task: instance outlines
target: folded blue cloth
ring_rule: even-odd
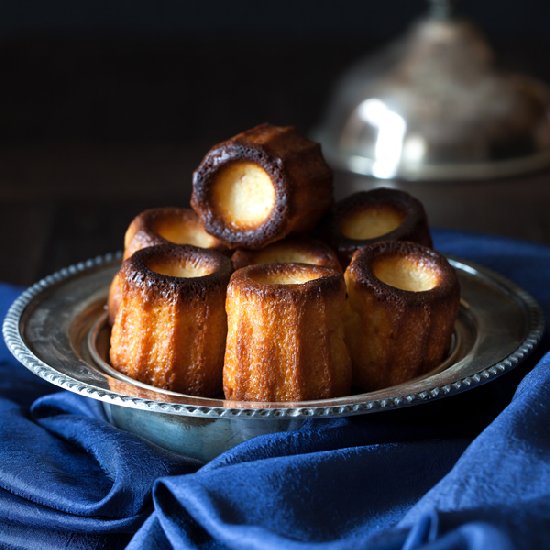
[[[242,444],[204,465],[164,450],[108,425],[97,402],[62,391],[38,379],[15,362],[0,343],[0,548],[234,548],[239,549],[320,547],[324,548],[429,549],[550,548],[550,355],[542,356],[550,345],[547,333],[538,352],[516,369],[496,381],[460,395],[416,407],[370,415],[308,423],[297,431],[257,437]],[[535,296],[550,319],[550,247],[503,239],[450,232],[436,232],[436,246],[445,252],[476,261],[506,275]],[[0,284],[0,313],[4,312],[19,290]]]

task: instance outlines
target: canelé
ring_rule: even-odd
[[[227,323],[225,311],[225,294],[231,271],[231,265],[228,257],[216,251],[210,251],[187,245],[164,244],[142,249],[124,261],[118,276],[121,293],[120,303],[111,332],[110,353],[111,365],[122,373],[147,384],[187,394],[212,397],[220,394]]]
[[[191,204],[208,233],[214,235],[231,248],[247,248],[256,249],[283,238],[290,233],[308,231],[313,228],[332,203],[332,171],[324,159],[319,145],[302,136],[291,127],[280,127],[262,124],[212,147],[193,174],[193,187]]]
[[[147,209],[136,216],[132,221],[125,234],[123,259],[127,259],[136,251],[149,246],[168,243],[187,244],[207,249],[224,249],[223,245],[217,238],[205,231],[200,222],[195,212],[189,208],[180,208],[169,207],[163,208]]]
[[[263,264],[244,267],[233,273],[227,292],[226,308],[228,319],[228,331],[223,374],[224,393],[227,399],[258,401],[296,401],[334,397],[349,394],[351,381],[351,362],[344,340],[342,318],[345,301],[345,286],[342,274],[327,267],[298,264]]]
[[[401,383],[434,369],[449,353],[454,325],[459,309],[460,293],[457,275],[444,256],[420,244],[400,241],[388,241],[371,244],[356,252],[345,273],[349,307],[346,323],[346,337],[353,364],[353,383],[358,390],[368,391]]]
[[[180,244],[187,244],[207,249],[224,250],[225,248],[219,240],[205,231],[201,225],[194,211],[188,208],[181,208],[168,207],[144,210],[133,219],[125,233],[124,244],[123,260],[129,258],[134,252],[150,246],[169,243]],[[121,292],[118,275],[116,275],[110,284],[108,303],[109,319],[112,326],[121,300]]]
[[[239,249],[234,252],[231,258],[234,269],[238,269],[247,265],[257,264],[296,263],[320,265],[333,268],[338,271],[342,271],[339,261],[334,251],[327,245],[320,241],[309,239],[288,238],[274,243],[273,243],[259,250],[249,250]]]
[[[426,212],[421,202],[404,191],[390,188],[377,188],[372,190],[356,193],[342,200],[335,205],[329,224],[330,240],[344,266],[349,263],[354,252],[368,244],[379,241],[406,241],[417,242],[431,248],[432,242]]]
[[[109,322],[112,327],[113,324],[119,309],[122,298],[122,291],[120,283],[120,273],[116,273],[111,282],[109,289],[107,306],[109,317]]]

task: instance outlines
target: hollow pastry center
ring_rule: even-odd
[[[283,271],[271,273],[254,274],[253,279],[259,283],[269,285],[297,285],[306,283],[312,280],[318,279],[322,276],[317,273],[309,271],[301,271]]]
[[[340,230],[345,237],[355,240],[366,240],[379,237],[396,229],[403,221],[405,217],[404,213],[394,208],[388,207],[368,207],[363,209],[358,209],[351,212],[342,220]]]
[[[212,198],[219,213],[225,222],[239,229],[255,228],[263,223],[268,217],[275,205],[275,189],[271,178],[262,167],[254,163],[236,162],[223,167],[218,173],[212,188]]]
[[[195,220],[163,220],[156,225],[155,230],[158,234],[169,242],[180,244],[189,244],[203,248],[209,248],[215,246],[218,242],[216,238],[207,233]]]
[[[255,255],[253,263],[257,264],[280,263],[284,264],[289,263],[295,263],[314,264],[318,263],[318,260],[314,254],[290,249],[278,249],[274,250],[263,251]]]
[[[151,262],[148,266],[150,270],[161,275],[183,278],[192,278],[205,276],[215,272],[215,266],[203,261],[197,261],[181,259],[182,260],[177,260],[157,261]]]
[[[417,292],[427,291],[437,286],[440,281],[440,276],[437,270],[433,266],[429,265],[414,257],[392,256],[380,258],[373,263],[373,272],[374,276],[387,285],[408,291]]]

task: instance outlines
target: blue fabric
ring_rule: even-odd
[[[550,548],[550,370],[549,339],[546,333],[539,351],[512,372],[491,383],[451,398],[403,410],[307,424],[292,432],[257,437],[238,446],[204,465],[161,449],[108,425],[97,402],[65,392],[45,383],[16,363],[0,343],[0,548],[205,548],[263,549],[267,548],[388,549],[467,549]],[[550,319],[550,247],[484,236],[438,231],[435,245],[445,252],[476,261],[509,277],[535,296]],[[19,290],[0,285],[0,312],[4,312]]]

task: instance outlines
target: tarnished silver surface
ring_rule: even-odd
[[[107,255],[64,269],[29,288],[10,308],[3,325],[4,338],[12,354],[30,370],[45,380],[73,392],[102,401],[109,417],[114,424],[162,446],[205,461],[229,448],[256,435],[294,429],[310,418],[318,419],[361,414],[416,405],[435,399],[458,393],[491,380],[511,369],[531,351],[541,337],[543,326],[542,314],[538,305],[528,294],[506,279],[488,270],[460,260],[451,260],[458,273],[462,290],[462,307],[456,324],[452,351],[449,359],[433,372],[404,384],[373,392],[326,400],[285,403],[240,402],[183,395],[138,383],[111,369],[106,363],[108,340],[105,307],[109,283],[119,264],[119,255]]]
[[[450,8],[442,9],[436,2],[431,17],[416,23],[403,38],[352,66],[343,76],[333,94],[324,117],[314,137],[322,143],[324,154],[334,167],[357,174],[383,179],[455,181],[469,179],[496,178],[526,173],[550,165],[550,90],[545,84],[529,76],[502,72],[497,69],[493,52],[480,32],[470,23],[449,16]]]

